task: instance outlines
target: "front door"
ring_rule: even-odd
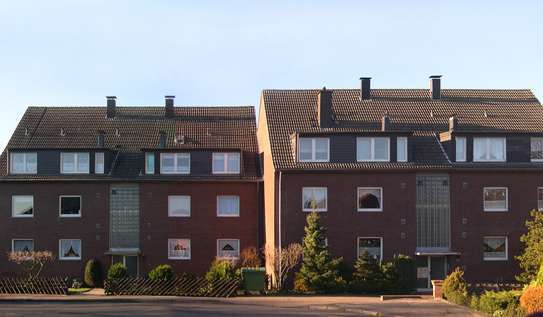
[[[446,256],[416,256],[417,272],[417,289],[421,290],[430,290],[432,287],[431,280],[441,280],[445,279],[447,271],[447,260]]]
[[[128,275],[132,277],[137,277],[138,275],[138,257],[136,256],[125,256],[124,259],[124,263],[127,269]]]
[[[444,280],[446,276],[446,257],[442,256],[431,256],[430,259],[430,280]]]

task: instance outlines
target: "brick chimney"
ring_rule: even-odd
[[[332,97],[332,92],[324,87],[319,91],[317,98],[317,117],[318,123],[321,128],[325,128],[330,126],[332,121],[332,109],[331,111],[332,103],[331,99]]]
[[[166,95],[165,98],[165,117],[169,118],[173,118],[175,114],[174,113],[174,100],[175,96],[171,95]]]
[[[456,116],[457,115],[452,115],[449,119],[449,131],[452,132],[456,130],[458,130],[458,120]]]
[[[370,100],[371,98],[371,77],[360,77],[361,84],[360,95],[360,100]]]
[[[382,118],[381,123],[381,131],[388,131],[390,128],[390,118],[386,112]]]
[[[106,118],[114,118],[116,114],[116,96],[106,96],[107,105]]]
[[[430,79],[430,90],[431,98],[435,100],[437,100],[441,99],[441,75],[433,75],[429,77]]]

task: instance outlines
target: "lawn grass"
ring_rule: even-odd
[[[69,288],[68,291],[69,294],[75,295],[85,293],[92,289],[90,288]]]

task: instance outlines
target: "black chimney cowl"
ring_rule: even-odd
[[[371,98],[371,77],[360,77],[361,84],[360,95],[360,100],[370,100]]]
[[[441,99],[441,75],[433,75],[429,77],[430,79],[430,90],[431,98],[435,100]]]
[[[165,117],[169,118],[173,118],[175,114],[174,107],[174,100],[175,96],[171,95],[166,95],[165,98]]]
[[[106,96],[107,106],[106,114],[106,118],[114,118],[116,115],[116,96]]]

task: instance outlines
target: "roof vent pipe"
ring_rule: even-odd
[[[106,96],[107,104],[106,118],[114,118],[116,114],[116,96]]]
[[[388,131],[390,127],[390,118],[387,113],[382,117],[381,124],[381,131]]]
[[[360,77],[361,84],[360,95],[360,100],[370,100],[371,98],[371,77]]]
[[[441,99],[441,75],[433,75],[429,77],[430,79],[430,90],[431,98],[435,100],[437,100]]]
[[[456,116],[457,115],[452,115],[449,119],[449,131],[452,132],[456,130],[458,130],[458,120]]]
[[[171,95],[166,95],[165,98],[165,117],[169,118],[173,118],[174,116],[174,100],[175,96]]]

